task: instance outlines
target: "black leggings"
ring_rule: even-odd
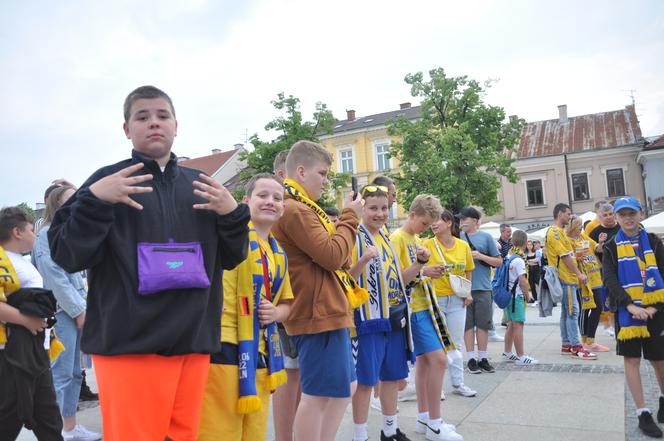
[[[540,276],[540,269],[539,265],[528,265],[528,278],[531,294],[535,302],[538,298],[537,291],[537,287],[539,282]]]
[[[592,289],[593,296],[596,307],[592,309],[582,310],[579,316],[579,326],[582,336],[595,339],[596,331],[598,327],[602,310],[602,302],[601,289]]]

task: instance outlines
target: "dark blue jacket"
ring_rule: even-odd
[[[193,204],[207,202],[193,193],[193,181],[198,179],[199,171],[179,166],[173,153],[163,173],[155,161],[141,156],[134,151],[130,159],[99,169],[82,186],[57,212],[48,233],[52,259],[68,273],[88,269],[89,290],[86,319],[82,337],[82,352],[105,355],[132,354],[178,355],[192,353],[209,353],[220,351],[220,321],[223,295],[221,279],[222,269],[231,269],[244,260],[247,252],[249,208],[241,203],[232,213],[222,216],[208,210],[194,210]],[[201,242],[205,268],[211,284],[209,288],[165,291],[148,296],[138,295],[137,242],[165,243],[172,239],[176,242]],[[110,204],[100,200],[90,191],[89,186],[100,179],[138,162],[146,165],[134,175],[153,174],[153,181],[141,184],[154,187],[152,192],[132,195],[133,199],[144,207],[141,211],[122,203]]]

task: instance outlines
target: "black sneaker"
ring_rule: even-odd
[[[86,383],[84,380],[82,384],[80,390],[79,401],[94,401],[98,400],[98,394],[92,392],[90,388]]]
[[[661,397],[660,395],[659,400],[659,411],[658,409],[657,419],[659,423],[664,423],[664,397]]]
[[[655,438],[663,438],[663,433],[661,429],[657,425],[654,421],[650,412],[642,412],[638,417],[639,422],[638,426],[641,431],[647,436]]]
[[[467,365],[468,371],[473,374],[479,374],[483,372],[481,370],[476,359],[472,358],[468,360]]]
[[[479,370],[480,369],[484,372],[489,373],[493,373],[495,372],[495,368],[489,363],[488,359],[484,358],[478,363]]]
[[[389,437],[385,436],[384,432],[381,429],[381,441],[411,441],[406,435],[397,428],[396,430],[396,434]]]

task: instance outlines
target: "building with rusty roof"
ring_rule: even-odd
[[[233,189],[239,183],[239,172],[247,166],[246,161],[240,158],[242,152],[246,151],[242,144],[236,144],[234,149],[226,151],[222,151],[219,149],[213,149],[212,154],[191,159],[187,158],[180,158],[179,164],[186,167],[200,170],[213,178],[229,189]]]
[[[512,184],[503,178],[499,196],[503,204],[503,211],[489,219],[513,224],[528,231],[551,224],[553,207],[560,202],[568,203],[575,213],[582,213],[593,209],[596,201],[611,200],[628,194],[644,201],[645,197],[641,166],[637,163],[637,157],[647,142],[642,136],[634,106],[630,105],[620,110],[570,117],[567,113],[567,105],[560,105],[557,119],[529,123],[524,126],[516,154],[518,159],[514,163],[518,176],[518,181]]]

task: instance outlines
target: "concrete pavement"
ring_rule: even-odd
[[[523,367],[501,361],[503,343],[489,342],[489,355],[496,369],[494,374],[465,374],[465,384],[478,391],[477,397],[469,398],[454,395],[447,374],[444,388],[447,399],[440,404],[445,421],[455,424],[466,441],[508,441],[591,440],[616,441],[649,439],[642,436],[638,430],[633,403],[625,387],[622,358],[615,355],[613,338],[605,336],[600,325],[597,341],[613,349],[609,353],[600,353],[597,361],[583,361],[559,354],[560,344],[558,321],[560,310],[555,308],[553,317],[539,319],[536,308],[528,308],[525,335],[526,352],[539,360],[540,365]],[[414,431],[417,413],[416,402],[399,402],[399,426],[413,441],[426,439]],[[78,421],[91,430],[101,431],[100,409],[96,403],[86,403],[78,414]],[[653,370],[647,363],[643,363],[642,370],[648,405],[657,412],[657,386]],[[378,411],[371,409],[369,419],[370,440],[379,440],[383,417]],[[346,441],[351,440],[353,428],[351,410],[349,406],[336,439]],[[31,432],[22,431],[19,441],[35,440]],[[501,335],[505,329],[499,326],[502,311],[496,309],[495,320]],[[272,421],[270,417],[267,440],[273,440]],[[96,391],[93,373],[87,376]]]

